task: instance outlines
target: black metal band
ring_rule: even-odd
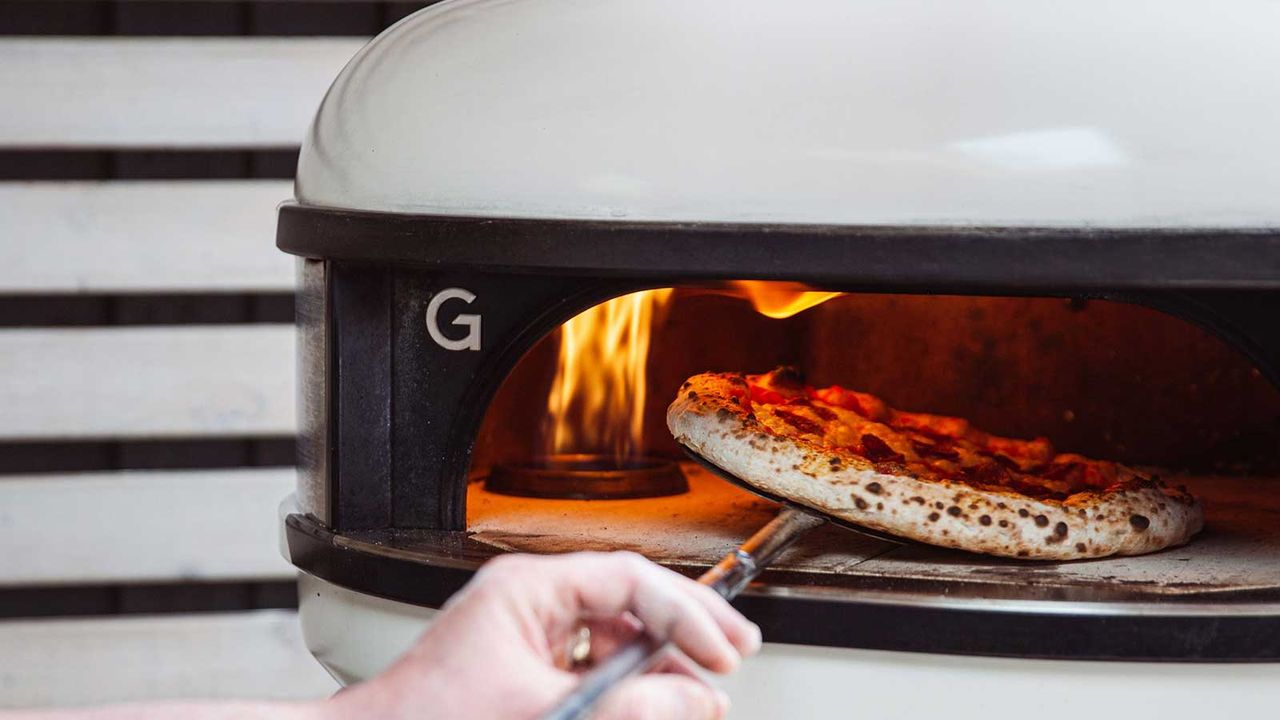
[[[760,626],[769,642],[901,651],[1062,659],[1243,662],[1280,661],[1280,605],[1257,605],[1244,612],[1213,612],[1171,606],[1138,611],[1117,605],[1062,602],[1023,603],[985,609],[937,595],[922,603],[897,602],[870,594],[810,592],[770,593],[748,589],[734,604]],[[415,533],[415,540],[372,543],[337,535],[307,516],[291,515],[286,520],[287,541],[293,563],[306,572],[352,590],[420,606],[438,607],[465,584],[480,564],[499,551],[467,539],[464,532]]]
[[[725,278],[790,280],[850,289],[985,293],[1033,293],[1207,288],[1280,289],[1280,228],[1222,230],[951,227],[892,227],[489,218],[378,213],[285,205],[280,210],[276,245],[286,252],[315,258],[604,277],[657,278],[672,282]]]

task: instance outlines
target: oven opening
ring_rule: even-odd
[[[1280,394],[1247,359],[1205,330],[1160,312],[1121,302],[1033,297],[984,297],[832,293],[790,283],[743,281],[708,287],[661,288],[618,297],[578,315],[535,345],[508,375],[487,410],[472,453],[467,500],[467,529],[473,539],[502,550],[537,552],[630,549],[674,567],[695,571],[712,564],[773,516],[774,505],[717,478],[689,460],[665,427],[665,410],[686,378],[705,371],[763,372],[784,364],[797,368],[813,386],[838,385],[874,394],[898,409],[963,417],[988,432],[1019,438],[1047,437],[1058,450],[1154,470],[1173,485],[1184,484],[1206,503],[1206,529],[1188,544],[1147,556],[1055,563],[1005,560],[913,543],[896,543],[823,527],[790,551],[763,578],[769,582],[893,592],[944,592],[953,597],[1107,600],[1219,600],[1280,592],[1280,483]]]

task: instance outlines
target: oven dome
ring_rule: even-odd
[[[1163,3],[925,2],[830,0],[450,0],[415,13],[374,39],[341,72],[322,103],[301,151],[295,192],[300,204],[361,210],[504,217],[931,225],[1280,227],[1280,81],[1279,4],[1257,0],[1220,7],[1178,0]]]

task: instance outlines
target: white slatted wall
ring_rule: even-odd
[[[183,598],[177,609],[218,609],[215,599],[293,581],[293,570],[277,553],[276,505],[293,487],[293,470],[278,458],[265,466],[242,459],[262,443],[286,446],[295,430],[293,329],[286,315],[294,262],[274,249],[275,206],[290,195],[291,162],[310,116],[331,79],[371,33],[412,8],[399,3],[134,3],[122,0],[108,3],[18,3],[0,27],[0,255],[0,456],[0,538],[0,707],[52,706],[177,697],[315,697],[336,687],[302,647],[294,615],[289,609],[169,614],[163,598]],[[154,614],[34,618],[42,598],[57,598],[52,605],[128,611],[124,597]],[[130,467],[134,456],[163,457],[158,467]],[[251,308],[276,306],[263,323]]]

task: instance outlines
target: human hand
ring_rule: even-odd
[[[402,719],[440,718],[475,719],[537,718],[577,684],[580,672],[569,667],[569,649],[583,624],[590,629],[592,658],[604,658],[643,631],[658,639],[669,639],[678,649],[649,674],[628,679],[604,697],[594,715],[595,720],[702,719],[722,718],[727,710],[728,697],[699,679],[695,664],[720,674],[734,671],[741,658],[759,650],[760,631],[709,588],[629,553],[577,553],[557,556],[506,555],[487,563],[464,589],[452,598],[412,649],[382,675],[336,695],[326,707],[332,717]]]

